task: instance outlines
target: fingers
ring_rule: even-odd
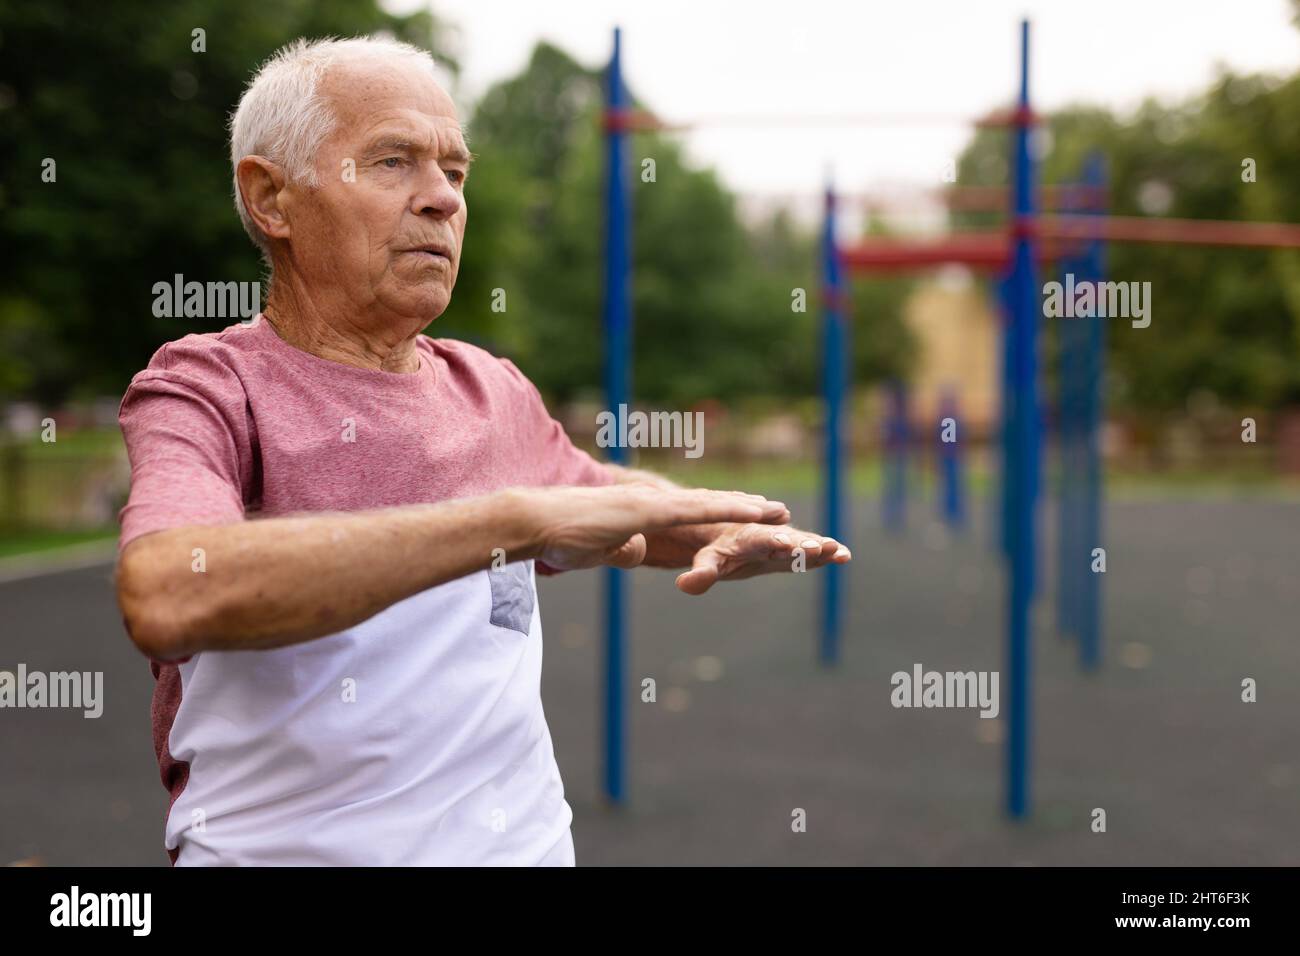
[[[734,492],[683,489],[658,491],[647,503],[645,526],[648,531],[679,525],[726,522],[747,523],[780,523],[788,518],[788,511],[783,503],[768,501],[760,496]]]
[[[819,567],[830,563],[839,564],[848,564],[852,559],[851,551],[835,539],[795,529],[782,529],[773,532],[771,541],[775,551],[774,558],[787,557],[793,561],[796,551],[801,552],[808,568]]]
[[[791,518],[791,513],[783,503],[778,501],[770,502],[764,501],[764,515],[757,523],[779,525],[787,523]]]
[[[710,589],[720,576],[722,557],[714,548],[703,548],[695,554],[692,568],[677,577],[676,586],[685,593],[693,595],[701,595]]]
[[[615,567],[627,569],[634,568],[642,564],[645,558],[647,550],[647,545],[644,535],[638,533],[633,535],[623,544],[610,549],[604,557],[603,563]]]
[[[790,520],[791,515],[786,505],[779,501],[770,501],[764,496],[734,490],[724,493],[734,495],[741,495],[754,501],[763,509],[763,513],[757,523],[770,524],[784,524]],[[696,489],[704,492],[709,489]]]
[[[751,526],[738,537],[721,546],[715,544],[701,549],[695,555],[692,568],[677,577],[676,586],[686,594],[702,595],[721,579],[740,579],[771,572],[805,571],[831,564],[848,564],[852,558],[850,550],[835,539],[787,527],[769,530]]]

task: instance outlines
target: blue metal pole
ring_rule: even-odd
[[[836,201],[832,186],[828,183],[825,195],[825,212],[821,247],[823,292],[822,369],[824,411],[824,525],[827,535],[848,546],[847,529],[844,519],[843,477],[845,466],[843,443],[843,403],[849,371],[848,340],[845,313],[845,290],[835,235]],[[842,613],[842,567],[828,564],[823,570],[823,599],[820,659],[825,666],[833,666],[838,662]]]
[[[960,431],[959,411],[955,394],[950,390],[946,390],[940,404],[938,445],[940,474],[940,497],[941,513],[946,524],[952,528],[959,528],[964,525],[965,517],[962,458],[960,443],[963,437]],[[954,441],[944,441],[945,419],[952,419]]]
[[[1081,526],[1082,492],[1081,440],[1083,436],[1084,368],[1087,333],[1084,324],[1087,320],[1072,317],[1068,315],[1057,320],[1059,351],[1057,419],[1058,431],[1058,534],[1057,629],[1062,637],[1078,637],[1080,610],[1080,549],[1084,539]],[[1086,259],[1080,253],[1061,257],[1060,278],[1068,294],[1079,282],[1089,279]],[[1079,212],[1080,208],[1075,190],[1065,190],[1064,212]]]
[[[892,381],[889,387],[889,396],[884,429],[884,441],[882,493],[882,524],[887,531],[896,534],[901,533],[906,523],[906,500],[907,454],[910,435],[907,407],[907,397],[905,385],[900,381]]]
[[[607,78],[606,155],[605,290],[603,325],[605,334],[604,383],[607,407],[616,414],[629,401],[630,385],[629,363],[631,314],[630,303],[629,176],[627,162],[627,131],[622,120],[627,103],[621,72],[621,32],[616,27]],[[625,738],[626,734],[626,572],[619,569],[605,568],[605,663],[604,794],[611,803],[620,804],[624,800],[626,776]],[[625,462],[628,451],[616,443],[607,450],[612,463]]]
[[[1012,424],[1011,371],[1015,363],[1015,339],[1012,328],[1013,299],[1011,273],[1009,269],[996,283],[997,313],[1001,338],[999,390],[999,486],[997,496],[992,496],[997,508],[996,521],[992,522],[999,536],[998,549],[1006,561],[1010,561],[1013,536],[1013,515],[1011,503],[1014,498],[1015,466]]]
[[[1098,316],[1088,320],[1084,392],[1083,457],[1083,502],[1080,535],[1082,540],[1080,573],[1083,581],[1079,622],[1080,662],[1085,671],[1094,671],[1100,667],[1102,653],[1101,603],[1103,574],[1092,572],[1091,550],[1103,546],[1102,510],[1104,473],[1101,444],[1101,430],[1104,408],[1105,356],[1105,320]],[[1105,214],[1104,192],[1107,178],[1104,160],[1099,154],[1092,154],[1085,164],[1084,182],[1089,188],[1089,213]],[[1086,268],[1090,279],[1099,283],[1105,279],[1105,245],[1100,238],[1088,243],[1085,254]]]
[[[1013,311],[1014,361],[1012,372],[1011,414],[1015,464],[1014,520],[1008,604],[1009,626],[1008,668],[1009,674],[1006,810],[1013,819],[1023,819],[1030,811],[1031,629],[1030,611],[1033,599],[1036,543],[1035,506],[1038,488],[1041,422],[1037,386],[1038,318],[1041,310],[1036,268],[1036,244],[1031,227],[1036,211],[1034,158],[1030,146],[1031,125],[1029,85],[1030,26],[1027,20],[1021,23],[1021,52],[1018,121],[1014,131],[1013,195],[1014,201],[1012,296]]]

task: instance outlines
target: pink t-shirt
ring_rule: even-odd
[[[155,662],[154,744],[171,801],[164,843],[177,864],[382,864],[573,863],[570,820],[540,700],[541,630],[531,561],[471,575],[410,597],[353,628],[306,643],[268,651],[205,651],[177,664]],[[367,370],[328,361],[288,345],[261,316],[252,322],[166,344],[131,382],[119,414],[131,465],[131,496],[121,515],[121,547],[154,530],[320,511],[349,511],[452,500],[508,487],[610,483],[610,472],[571,442],[515,365],[463,342],[418,338],[419,371],[407,374]]]
[[[510,362],[464,342],[418,337],[419,372],[407,374],[368,370],[329,361],[288,345],[261,316],[217,333],[190,335],[162,346],[126,391],[119,415],[132,469],[130,499],[121,514],[121,548],[142,534],[178,526],[232,523],[257,513],[270,517],[310,511],[350,511],[470,497],[511,486],[594,485],[610,481],[605,467],[571,444],[561,425],[549,415],[534,385]]]

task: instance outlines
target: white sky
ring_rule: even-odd
[[[592,67],[608,61],[613,25],[623,27],[625,77],[640,97],[667,120],[708,114],[908,112],[977,115],[1008,102],[1016,89],[1018,22],[1026,14],[1033,22],[1032,95],[1040,110],[1083,101],[1126,110],[1148,95],[1175,99],[1209,84],[1220,62],[1240,71],[1292,72],[1300,68],[1300,31],[1291,26],[1287,0],[784,0],[548,0],[393,0],[394,10],[426,5],[459,29],[458,47],[463,69],[457,99],[469,105],[493,83],[520,71],[537,40],[547,39]],[[854,190],[904,183],[938,185],[944,163],[956,156],[968,136],[964,129],[909,127],[870,130],[820,129],[695,131],[685,136],[691,156],[718,168],[729,187],[744,194],[815,194],[830,167],[841,189]]]

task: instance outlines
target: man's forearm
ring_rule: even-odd
[[[205,650],[269,649],[303,642],[341,631],[412,595],[490,566],[501,551],[508,562],[537,557],[553,567],[631,566],[642,562],[664,567],[689,566],[695,553],[731,522],[774,522],[789,516],[781,503],[735,493],[680,489],[657,476],[620,470],[615,488],[510,489],[479,498],[345,514],[318,514],[245,521],[219,526],[189,526],[143,535],[125,547],[118,565],[117,593],[127,631],[141,651],[156,659],[174,660]],[[649,554],[641,556],[638,535],[645,536]]]
[[[265,649],[303,642],[343,630],[418,592],[490,566],[498,547],[510,561],[531,557],[535,544],[520,493],[508,491],[472,499],[348,514],[322,514],[246,521],[230,525],[184,527],[144,536],[127,546],[118,567],[118,591],[127,629],[142,651],[158,659],[176,659],[204,650]],[[196,549],[202,549],[202,571],[196,570]]]

